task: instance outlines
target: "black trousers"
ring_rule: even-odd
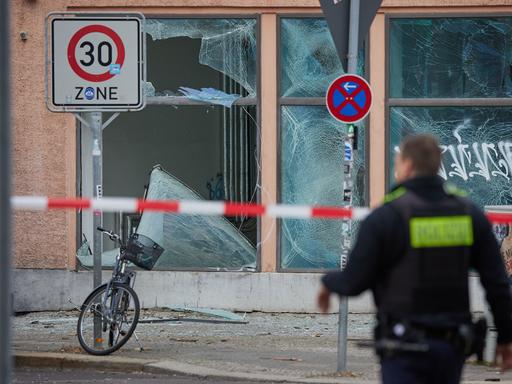
[[[397,353],[390,356],[383,356],[381,359],[381,368],[382,382],[386,384],[459,384],[465,359],[463,355],[459,352],[449,343],[443,340],[429,339],[427,342],[429,346],[429,352],[423,352]]]

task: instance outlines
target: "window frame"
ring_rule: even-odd
[[[281,55],[282,51],[281,40],[281,23],[282,19],[309,19],[314,18],[321,19],[325,19],[323,13],[283,13],[277,14],[276,21],[277,73],[276,99],[277,101],[276,110],[277,122],[276,120],[277,150],[277,185],[276,198],[278,203],[282,203],[282,173],[281,169],[282,159],[282,142],[281,138],[282,130],[282,107],[291,106],[317,107],[322,106],[326,107],[326,101],[325,96],[317,97],[297,97],[281,96],[282,75],[281,64]],[[281,238],[282,232],[282,219],[276,219],[276,271],[280,273],[324,273],[333,269],[331,268],[284,268],[282,265],[282,242]],[[370,160],[369,144],[370,138],[370,119],[368,115],[362,122],[365,127],[364,145],[366,170],[364,177],[364,200],[369,202],[370,180],[369,170]],[[364,71],[367,79],[369,76],[369,55],[370,39],[366,38]]]
[[[452,13],[447,12],[443,13],[393,13],[385,15],[385,102],[384,106],[385,126],[385,190],[389,190],[392,184],[390,181],[391,160],[390,152],[391,126],[391,108],[396,107],[512,107],[512,98],[463,98],[459,97],[453,98],[394,98],[390,97],[390,88],[391,78],[390,74],[391,66],[391,44],[390,40],[391,22],[395,19],[414,19],[473,18],[480,18],[484,19],[489,18],[512,17],[512,12],[479,13],[457,12]]]
[[[261,111],[261,23],[261,14],[252,12],[245,14],[172,14],[144,13],[145,19],[256,19],[256,97],[242,97],[233,104],[235,106],[254,106],[256,109],[256,149],[257,163],[261,164],[261,124],[262,120]],[[188,99],[186,96],[182,96],[169,98],[165,96],[146,96],[146,106],[157,106],[161,107],[166,106],[213,106],[214,104],[192,100]],[[77,170],[76,187],[82,197],[83,190],[82,163],[83,159],[81,134],[82,124],[77,122]],[[257,217],[256,260],[256,267],[254,272],[250,271],[246,271],[246,273],[256,273],[261,272],[262,268],[261,257],[261,236],[262,222],[261,217]],[[83,227],[82,211],[78,211],[76,217],[77,223],[76,228],[77,250],[82,241]],[[213,268],[182,268],[179,267],[170,269],[154,269],[154,271],[172,271],[199,272],[210,272]],[[256,203],[261,203],[261,188],[256,188]],[[261,180],[262,171],[260,166],[257,172],[257,180]],[[228,273],[232,271],[223,269],[215,270],[215,272],[224,272]],[[111,270],[112,268],[102,266],[102,270]],[[83,270],[79,266],[79,262],[77,259],[77,270]]]

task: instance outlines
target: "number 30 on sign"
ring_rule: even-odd
[[[132,14],[115,17],[111,15],[100,17],[96,14],[79,13],[69,14],[50,14],[46,22],[52,35],[47,38],[50,44],[51,58],[51,82],[48,86],[47,104],[52,111],[133,110],[143,109],[142,85],[144,70],[144,62],[143,58],[145,45],[142,24],[144,20],[142,15]]]

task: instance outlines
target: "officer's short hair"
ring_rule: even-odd
[[[427,134],[420,134],[416,135],[410,135],[405,138],[400,147],[402,159],[407,159],[411,160],[415,172],[417,176],[434,176],[438,174],[441,163],[442,154],[437,139],[431,135]]]

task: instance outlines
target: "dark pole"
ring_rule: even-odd
[[[11,272],[10,237],[11,233],[10,192],[10,104],[9,67],[10,63],[9,48],[9,0],[0,0],[0,382],[6,384],[10,382],[11,367],[10,344],[11,291],[11,285],[10,276]]]

